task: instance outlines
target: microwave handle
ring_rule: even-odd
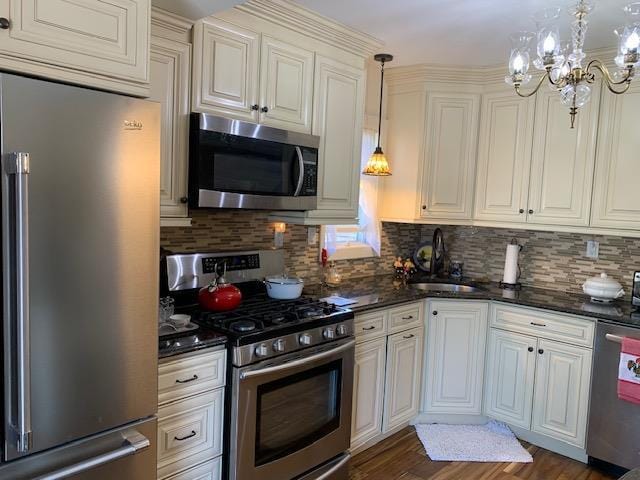
[[[299,165],[299,176],[296,188],[293,196],[299,196],[302,189],[304,179],[305,171],[304,160],[302,152],[300,147],[296,145],[295,150],[297,154]]]

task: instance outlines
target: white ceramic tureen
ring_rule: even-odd
[[[588,278],[583,285],[583,290],[585,294],[590,296],[592,301],[600,303],[608,303],[620,297],[624,296],[625,292],[620,283],[612,278],[608,277],[606,273],[602,273],[600,276]]]

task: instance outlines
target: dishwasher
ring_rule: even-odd
[[[630,337],[640,339],[640,322],[637,328],[598,322],[596,331],[596,335],[587,444],[587,452],[590,463],[604,462],[628,469],[632,469],[640,466],[640,405],[617,399],[617,381],[622,337]]]

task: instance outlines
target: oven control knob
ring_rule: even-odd
[[[336,335],[336,332],[333,328],[329,327],[330,328],[325,328],[323,331],[323,337],[328,340],[334,339]]]
[[[341,324],[336,327],[336,334],[339,336],[343,336],[347,335],[347,329],[345,325]]]
[[[269,354],[269,350],[266,344],[259,344],[255,349],[255,355],[259,357],[265,357]]]
[[[277,352],[284,352],[286,348],[286,344],[284,339],[277,339],[277,340],[273,342],[273,350]]]
[[[302,345],[310,345],[312,341],[312,337],[308,333],[304,333],[299,336],[299,343]]]

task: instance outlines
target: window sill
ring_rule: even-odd
[[[328,257],[330,261],[359,259],[375,257],[379,256],[372,247],[366,244],[354,244],[346,246],[338,246],[336,251]]]

